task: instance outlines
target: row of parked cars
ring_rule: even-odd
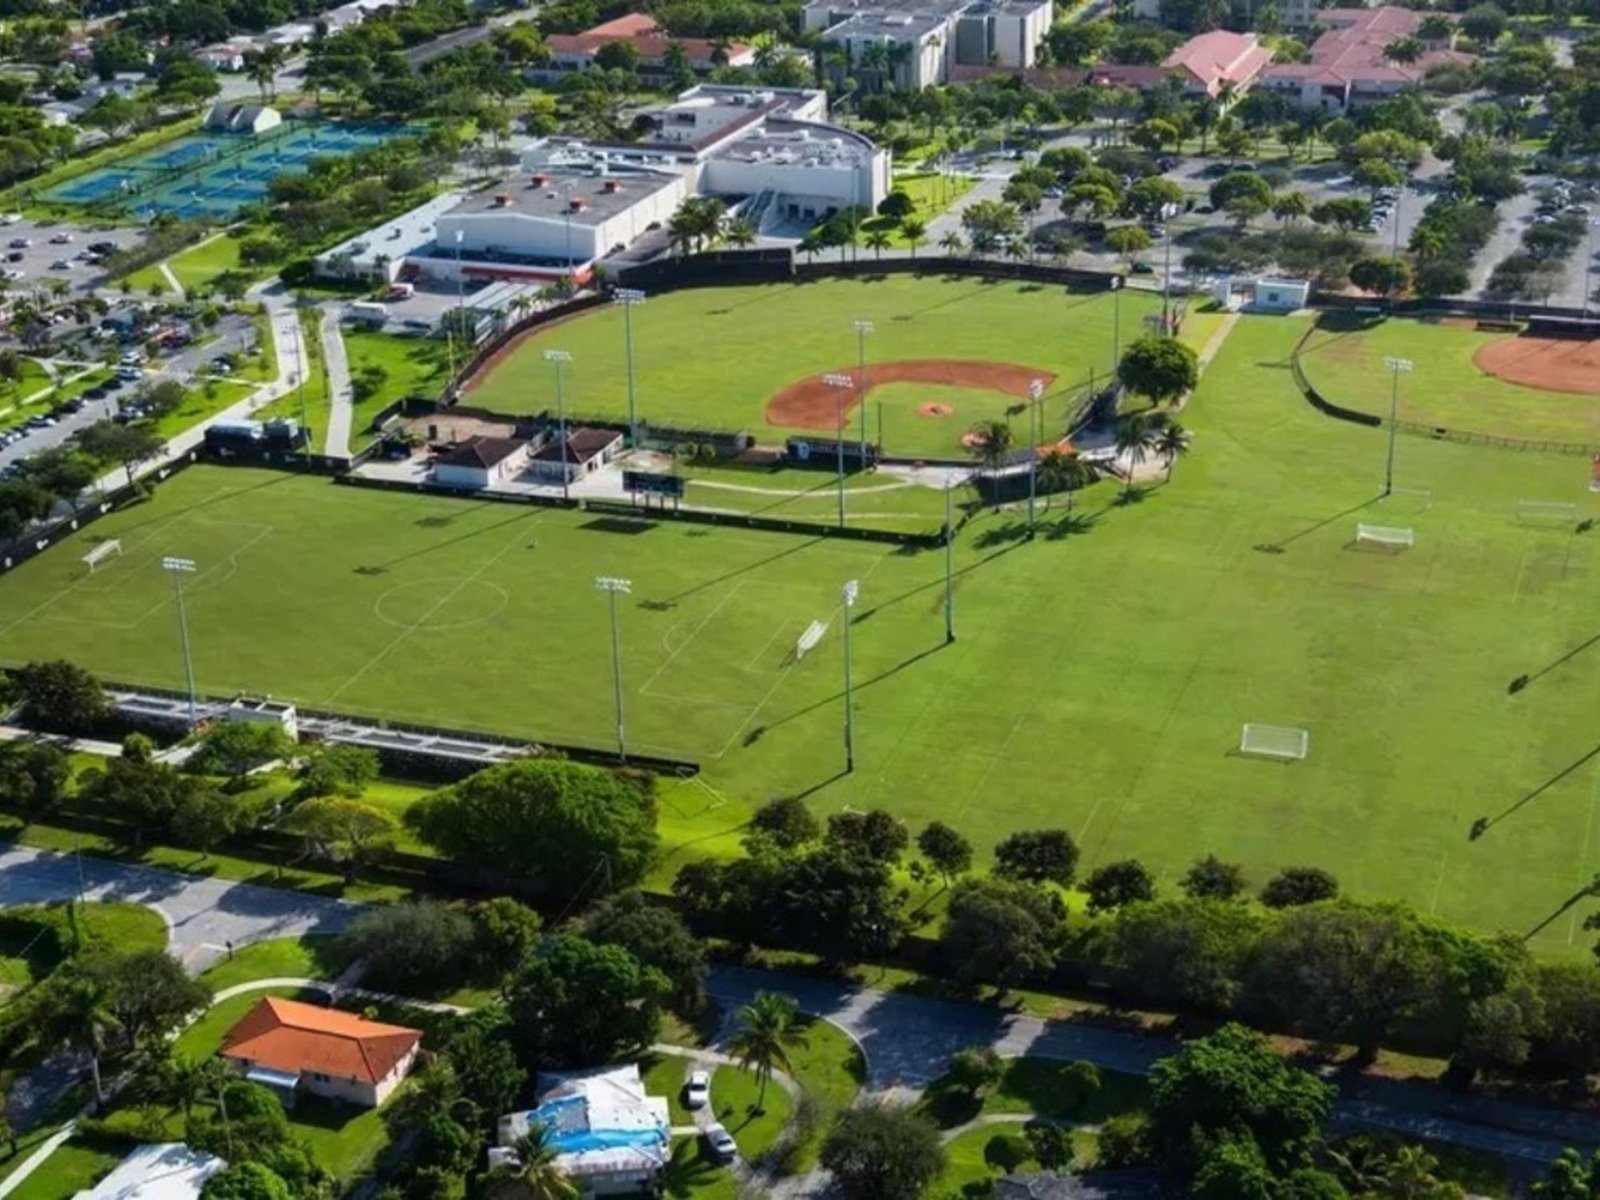
[[[737,1144],[721,1122],[712,1122],[701,1128],[702,1135],[713,1157],[720,1162],[732,1162],[738,1155]],[[698,1069],[689,1073],[682,1097],[686,1108],[695,1110],[708,1106],[710,1097],[710,1072]]]

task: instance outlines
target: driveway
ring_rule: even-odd
[[[71,900],[79,894],[81,876],[83,896],[93,901],[121,901],[149,905],[168,923],[170,952],[196,973],[226,954],[230,942],[236,947],[267,939],[341,932],[361,910],[360,905],[291,891],[187,875],[91,857],[14,847],[0,853],[0,907]]]

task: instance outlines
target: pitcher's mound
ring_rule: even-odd
[[[1511,383],[1546,391],[1582,394],[1600,394],[1600,340],[1590,340],[1517,336],[1489,342],[1474,353],[1474,363],[1481,370]]]
[[[927,418],[945,418],[953,415],[955,410],[951,405],[937,402],[923,404],[917,409],[918,415]]]

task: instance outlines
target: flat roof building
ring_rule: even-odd
[[[951,82],[955,67],[995,66],[1028,70],[1036,65],[1038,47],[1053,23],[1053,0],[926,0],[910,4],[896,4],[889,0],[811,0],[803,11],[804,29],[820,33],[824,41],[844,51],[849,61],[848,73],[880,72],[884,81],[908,91]],[[886,58],[871,66],[877,46],[887,48]]]

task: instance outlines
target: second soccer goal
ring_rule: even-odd
[[[1296,761],[1306,759],[1309,749],[1309,731],[1300,728],[1261,724],[1246,723],[1243,727],[1239,749],[1241,754],[1271,758],[1288,761]]]

